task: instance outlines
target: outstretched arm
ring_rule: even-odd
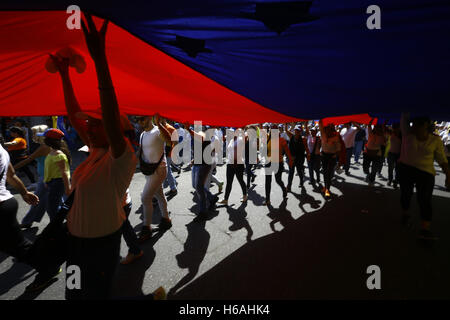
[[[368,134],[371,135],[372,133],[372,124],[374,120],[374,118],[372,118],[368,125]]]
[[[85,121],[75,117],[76,113],[81,111],[81,109],[75,94],[70,77],[69,72],[69,59],[56,56],[50,54],[50,57],[57,68],[62,82],[64,97],[65,104],[69,120],[79,135],[84,144],[89,146],[89,142],[88,138],[86,134],[86,130],[87,130]]]
[[[108,64],[105,51],[105,39],[108,22],[109,21],[105,20],[100,30],[97,30],[91,15],[86,13],[85,16],[88,27],[82,20],[82,26],[87,46],[91,56],[95,64],[97,75],[102,113],[102,121],[111,150],[112,156],[116,158],[120,157],[124,152],[126,148],[126,141],[120,125],[120,114],[117,99]]]
[[[154,118],[155,122],[160,132],[160,135],[161,137],[167,145],[172,145],[171,137],[171,133],[169,131],[166,127],[166,126],[162,124],[160,118],[159,114],[156,114]]]
[[[21,180],[18,178],[12,165],[9,163],[7,174],[7,182],[13,186],[21,195],[24,201],[29,204],[31,205],[35,205],[39,203],[39,198],[34,194],[28,191]]]
[[[15,165],[14,164],[14,169],[17,170],[26,165],[34,160],[39,157],[46,156],[47,156],[50,151],[50,147],[49,147],[46,145],[40,145],[40,147],[32,154],[27,158],[26,159],[21,161]]]

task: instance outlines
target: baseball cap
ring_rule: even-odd
[[[41,133],[37,133],[36,136],[43,136],[47,138],[56,139],[61,139],[65,136],[63,132],[61,130],[52,128],[51,129],[47,129],[47,130]]]

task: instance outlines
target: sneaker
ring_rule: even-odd
[[[167,299],[167,295],[165,289],[163,287],[159,287],[159,288],[155,290],[152,294],[153,296],[153,300],[165,300]]]
[[[143,256],[144,252],[142,250],[137,254],[128,253],[128,255],[120,261],[120,264],[125,265],[131,264],[133,262],[137,260]]]
[[[244,203],[247,202],[248,198],[248,195],[244,195],[241,201],[242,202]]]
[[[430,230],[422,229],[419,234],[419,239],[428,240],[434,240],[432,241],[438,240],[438,236],[437,238]]]
[[[160,222],[158,226],[158,230],[169,230],[172,226],[171,220],[169,218],[165,218],[163,217]]]
[[[220,194],[221,193],[223,189],[224,183],[225,182],[221,182],[218,184],[218,189]]]
[[[138,242],[142,243],[143,242],[151,238],[152,236],[152,230],[151,228],[147,226],[143,226],[139,234],[138,238]]]
[[[35,278],[35,279],[31,284],[26,287],[25,291],[28,292],[34,292],[42,290],[47,287],[51,283],[53,278],[55,278],[58,274],[62,272],[62,268],[58,268],[56,271],[48,273],[42,274],[44,273],[39,273]]]
[[[177,189],[173,189],[175,190],[171,190],[165,193],[165,196],[168,197],[174,196],[177,195],[178,191],[177,193]]]
[[[219,202],[217,203],[223,205],[228,205],[228,201],[225,199],[224,199]]]

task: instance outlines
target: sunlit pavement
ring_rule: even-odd
[[[197,212],[191,181],[191,172],[184,169],[178,177],[178,194],[167,203],[174,227],[162,234],[157,234],[141,246],[146,254],[132,265],[118,266],[113,291],[115,297],[137,297],[148,294],[161,285],[170,293],[169,299],[389,299],[450,298],[448,287],[450,280],[450,193],[443,189],[445,176],[439,170],[433,198],[433,230],[441,238],[431,246],[417,240],[419,222],[417,203],[414,196],[412,206],[414,227],[410,230],[400,224],[399,191],[386,186],[387,181],[377,177],[375,187],[367,187],[361,166],[353,165],[350,177],[340,173],[332,188],[332,199],[326,201],[319,190],[314,190],[306,178],[304,192],[299,187],[299,179],[296,175],[287,202],[283,203],[281,190],[273,178],[272,187],[272,207],[264,206],[264,170],[257,170],[257,178],[249,193],[249,201],[245,206],[239,201],[243,194],[235,178],[228,206],[219,206],[207,222],[193,222]],[[32,269],[22,264],[15,264],[12,259],[0,253],[0,299],[64,299],[65,268],[53,284],[39,294],[29,295],[24,294],[25,287],[33,281],[35,275]],[[136,173],[130,187],[133,206],[130,221],[138,232],[142,223],[140,194],[146,181],[141,173]],[[368,290],[366,283],[368,278],[367,269],[370,265],[378,265],[381,271],[381,290]],[[46,215],[43,220],[24,233],[32,240],[49,222]],[[29,207],[16,195],[19,202],[19,223]],[[224,182],[226,165],[217,168],[217,177]],[[127,248],[122,240],[121,256],[126,256]],[[217,193],[219,188],[214,184],[210,191]],[[159,223],[159,214],[154,215],[154,224]],[[387,165],[382,175],[387,178]],[[222,200],[226,185],[219,196]],[[282,180],[287,183],[287,171]]]

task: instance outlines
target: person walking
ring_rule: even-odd
[[[397,167],[397,163],[400,156],[401,148],[401,134],[399,122],[393,125],[392,130],[390,134],[389,141],[389,146],[390,144],[388,155],[388,181],[387,185],[390,186],[393,182],[393,186],[396,190],[399,180]],[[395,170],[395,176],[393,175]]]
[[[450,174],[449,165],[444,151],[444,147],[441,139],[432,133],[432,123],[428,118],[424,117],[414,118],[410,127],[410,117],[409,113],[402,113],[400,125],[402,137],[401,150],[398,166],[401,193],[402,221],[404,224],[408,224],[410,220],[410,204],[414,191],[414,187],[416,188],[417,198],[420,210],[421,224],[421,229],[418,237],[425,240],[437,240],[437,238],[431,230],[431,224],[433,215],[432,202],[432,197],[435,181],[435,175],[434,160],[440,165],[446,177],[446,186],[450,187]]]
[[[167,201],[163,191],[163,183],[167,175],[167,163],[165,158],[164,149],[165,143],[171,143],[171,137],[168,131],[159,120],[159,115],[155,115],[154,120],[150,117],[140,117],[138,120],[144,130],[141,135],[140,140],[142,151],[141,155],[145,163],[150,164],[154,167],[154,171],[149,175],[145,175],[146,183],[141,197],[144,215],[144,221],[143,226],[139,235],[139,241],[142,242],[152,237],[152,230],[151,226],[153,211],[153,197],[157,199],[159,207],[163,215],[158,230],[166,230],[170,229],[172,225],[167,206]]]
[[[321,135],[321,144],[322,150],[321,154],[322,166],[325,187],[322,190],[326,198],[331,196],[330,190],[331,186],[331,182],[334,175],[334,172],[341,147],[341,143],[338,134],[334,129],[334,125],[330,124],[324,127],[322,119],[319,122],[319,127]]]
[[[294,163],[292,167],[290,167],[289,172],[287,190],[289,192],[291,192],[292,183],[295,171],[297,168],[297,173],[300,178],[300,182],[299,187],[302,188],[304,183],[304,164],[305,158],[310,159],[309,151],[307,145],[307,141],[302,136],[302,129],[301,125],[297,125],[294,129],[294,133],[293,133],[286,129],[285,131],[288,135],[290,139],[288,144],[291,155],[294,157]]]
[[[58,71],[61,78],[67,112],[70,122],[90,151],[88,158],[78,166],[73,174],[71,192],[75,192],[72,206],[67,214],[67,226],[69,239],[67,265],[76,265],[80,268],[81,288],[66,288],[66,299],[109,299],[113,279],[120,257],[120,245],[122,233],[122,226],[126,218],[123,208],[123,200],[134,173],[137,161],[133,148],[123,132],[131,126],[126,115],[120,114],[117,100],[105,52],[105,37],[108,23],[106,20],[99,31],[90,14],[85,14],[87,25],[82,20],[82,27],[89,52],[94,63],[97,75],[101,109],[92,111],[82,111],[76,98],[69,74],[69,59],[56,54],[51,56],[52,61]]]
[[[238,130],[238,136],[235,135],[233,140],[228,143],[227,150],[227,162],[228,160],[226,171],[226,183],[225,196],[223,200],[219,202],[219,204],[228,205],[228,201],[231,191],[235,175],[241,187],[243,195],[241,202],[246,202],[248,198],[247,193],[247,188],[243,177],[245,169],[244,163],[245,161],[245,154],[244,156],[245,148],[245,139],[243,130]]]

